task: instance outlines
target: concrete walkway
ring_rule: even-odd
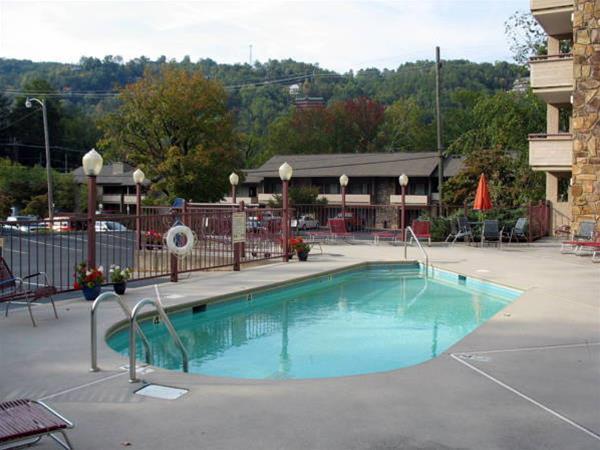
[[[0,399],[27,397],[43,399],[77,423],[70,436],[78,449],[115,449],[127,447],[146,449],[592,449],[600,448],[600,265],[575,255],[562,255],[553,246],[519,246],[483,249],[460,246],[427,248],[434,266],[513,286],[526,291],[520,298],[442,355],[423,364],[386,373],[330,379],[277,381],[215,378],[156,369],[142,376],[145,381],[191,389],[178,400],[158,400],[132,394],[141,384],[131,385],[121,367],[128,362],[108,348],[101,338],[99,361],[102,372],[89,373],[89,303],[76,299],[58,302],[60,320],[54,320],[47,305],[36,306],[34,312],[39,327],[32,328],[25,310],[16,309],[0,321]],[[324,247],[324,255],[312,254],[309,263],[278,263],[236,272],[201,273],[175,284],[163,284],[160,288],[165,304],[173,305],[331,270],[364,261],[402,260],[402,249],[389,246],[337,245]],[[99,316],[99,335],[123,317],[116,304],[104,304]],[[125,297],[130,304],[153,293],[151,286],[130,290]],[[411,248],[409,257],[417,259],[419,255]],[[56,448],[48,442],[38,448]]]

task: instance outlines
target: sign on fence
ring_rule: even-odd
[[[232,212],[232,243],[240,243],[246,241],[246,212]]]

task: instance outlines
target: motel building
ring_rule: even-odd
[[[405,203],[409,221],[425,213],[436,215],[439,203],[438,180],[438,156],[436,152],[404,152],[398,153],[287,155],[278,155],[274,156],[258,168],[244,171],[244,180],[238,188],[237,199],[251,205],[267,206],[275,194],[281,194],[282,184],[277,170],[285,161],[293,167],[291,186],[316,186],[319,190],[319,198],[326,199],[329,206],[341,206],[342,202],[341,188],[339,178],[344,174],[350,178],[346,191],[346,207],[350,210],[376,210],[376,218],[372,226],[384,228],[398,228],[397,208],[401,205],[402,197],[398,177],[405,173],[410,179],[406,188]],[[443,173],[445,180],[457,174],[462,167],[462,161],[457,158],[445,158]],[[231,202],[231,197],[225,197],[224,202]]]

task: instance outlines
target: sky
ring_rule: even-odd
[[[291,58],[298,61],[317,63],[323,68],[344,72],[369,67],[394,68],[404,62],[434,58],[436,45],[440,46],[443,59],[467,59],[478,62],[512,60],[504,33],[504,21],[516,10],[528,11],[530,0],[406,0],[384,1],[246,1],[242,2],[172,1],[50,1],[0,0],[0,57],[74,63],[82,56],[120,55],[127,60],[143,55],[153,59],[163,55],[180,60],[188,54],[193,62],[205,57],[221,63],[244,63],[250,61],[250,44],[254,61]]]

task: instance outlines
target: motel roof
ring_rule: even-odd
[[[265,178],[279,178],[278,171],[280,165],[286,162],[291,165],[294,171],[294,177],[338,177],[344,174],[350,177],[395,177],[403,173],[411,177],[429,177],[437,173],[438,159],[437,152],[404,152],[400,153],[325,154],[303,155],[278,155],[274,156],[258,168],[245,171],[246,176],[245,183],[259,183]],[[462,167],[462,159],[451,157],[445,159],[444,168],[444,176],[455,176]]]

